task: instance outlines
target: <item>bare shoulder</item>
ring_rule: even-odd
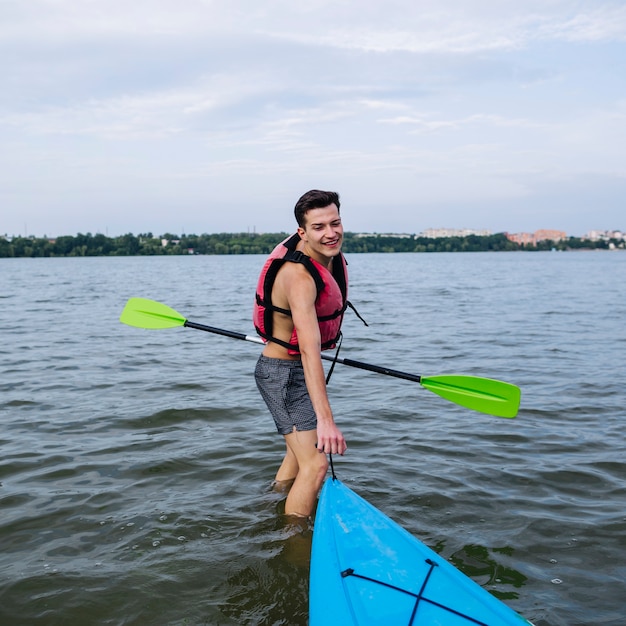
[[[294,263],[288,262],[283,265],[279,271],[276,278],[275,287],[286,299],[291,300],[294,298],[302,298],[315,300],[317,295],[316,291],[315,282],[308,270],[300,263]]]
[[[311,283],[314,285],[313,277],[302,263],[287,262],[283,264],[277,274],[277,279],[284,283]]]

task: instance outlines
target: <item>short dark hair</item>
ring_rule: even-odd
[[[329,191],[311,190],[300,197],[294,208],[294,214],[299,227],[305,228],[305,215],[309,210],[317,208],[324,208],[332,204],[336,205],[339,212],[340,207],[339,193]]]

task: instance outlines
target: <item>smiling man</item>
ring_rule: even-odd
[[[285,437],[286,454],[276,475],[276,485],[289,491],[285,505],[285,514],[306,517],[313,513],[317,497],[328,468],[327,454],[343,454],[347,447],[344,437],[335,423],[327,393],[321,351],[335,346],[339,338],[341,325],[347,302],[347,274],[345,260],[341,252],[343,236],[338,193],[313,190],[303,195],[297,202],[294,212],[298,225],[297,232],[277,246],[266,261],[259,279],[253,316],[256,330],[267,343],[255,369],[255,381],[274,419],[278,432]]]

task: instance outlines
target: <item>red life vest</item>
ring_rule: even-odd
[[[295,327],[289,342],[282,341],[273,336],[273,313],[278,312],[291,316],[291,311],[273,305],[271,299],[272,289],[278,272],[285,262],[302,263],[314,279],[317,290],[315,306],[320,332],[322,350],[334,348],[340,336],[340,329],[347,303],[347,264],[342,253],[333,261],[332,273],[321,264],[296,249],[301,237],[296,233],[276,246],[266,261],[259,277],[253,314],[253,320],[257,332],[264,340],[274,342],[288,349],[288,354],[299,355],[297,332]]]

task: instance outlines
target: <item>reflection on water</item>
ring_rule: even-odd
[[[225,581],[224,590],[225,601],[220,604],[221,612],[238,623],[287,624],[304,625],[308,623],[308,575],[312,538],[312,531],[304,519],[301,525],[283,517],[278,517],[270,530],[255,529],[255,549],[260,553],[253,563],[248,563],[230,573]],[[265,604],[261,609],[258,605],[259,598],[263,598]]]
[[[499,562],[495,556],[490,554],[486,547],[475,545],[467,545],[460,550],[451,555],[449,559],[455,566],[490,591],[493,595],[502,600],[518,599],[519,593],[509,590],[504,590],[508,587],[521,588],[526,582],[528,578],[509,565]],[[506,547],[494,548],[490,550],[497,555],[508,557],[514,557],[514,548]],[[513,558],[508,562],[514,562]]]

